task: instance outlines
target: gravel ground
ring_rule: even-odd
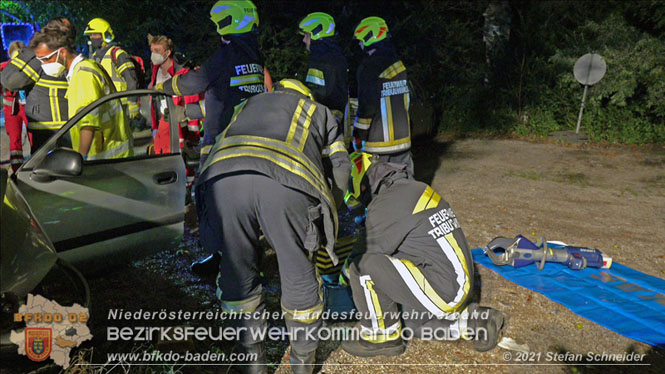
[[[545,141],[535,142],[507,139],[466,139],[454,141],[438,138],[415,148],[416,178],[431,184],[452,206],[472,247],[482,247],[495,237],[522,234],[534,240],[542,235],[551,240],[561,240],[571,244],[598,248],[612,256],[615,261],[660,278],[665,275],[665,187],[665,146],[625,147],[594,145],[569,145]],[[518,366],[517,353],[499,348],[487,353],[476,353],[470,343],[410,341],[403,356],[364,359],[351,356],[339,348],[339,341],[322,342],[317,353],[318,370],[323,373],[384,373],[551,372],[654,372],[665,372],[665,352],[624,337],[579,316],[547,298],[508,281],[482,266],[477,266],[476,301],[503,311],[507,318],[505,336],[528,346],[533,358],[541,357],[529,366]],[[196,225],[190,213],[185,241],[152,257],[89,279],[93,296],[91,327],[94,338],[79,350],[79,362],[105,363],[106,352],[144,351],[152,349],[233,352],[231,342],[188,342],[171,345],[162,342],[122,343],[106,341],[106,326],[133,326],[130,322],[109,321],[107,315],[110,308],[130,310],[218,310],[211,280],[202,280],[188,272],[188,263],[205,255],[197,245]],[[600,366],[566,357],[566,353],[585,355],[589,352],[615,354],[634,352],[646,355],[644,360],[652,366],[620,366],[614,361],[611,366]],[[236,369],[224,366],[186,367],[162,365],[147,367],[115,368],[109,372],[154,373],[169,372],[186,373],[234,373]],[[269,255],[264,265],[268,310],[279,311],[279,288],[275,257]],[[288,342],[270,341],[267,348],[271,371],[288,374]],[[3,366],[1,372],[10,374],[28,372],[39,368],[24,359]],[[182,323],[197,326],[222,325],[218,322],[194,321]],[[556,353],[563,355],[557,363],[545,358]],[[68,373],[101,372],[76,368]],[[40,371],[58,373],[57,368],[51,367]],[[271,321],[271,325],[283,327],[283,321]]]

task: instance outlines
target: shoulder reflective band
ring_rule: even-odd
[[[398,75],[400,73],[406,70],[405,66],[403,65],[402,61],[397,61],[397,62],[390,66],[382,72],[379,76],[379,78],[387,79],[391,79]]]
[[[412,213],[414,215],[425,210],[431,209],[437,207],[441,198],[439,194],[434,191],[431,186],[427,186],[427,187],[419,199]]]
[[[30,78],[34,81],[37,82],[39,79],[39,74],[26,62],[18,58],[15,58],[11,60],[12,65],[14,65],[20,69],[22,71]]]
[[[312,83],[321,86],[325,86],[325,81],[323,72],[321,70],[310,68],[307,73],[306,82]]]

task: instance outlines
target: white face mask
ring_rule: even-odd
[[[155,65],[159,65],[163,64],[166,59],[163,55],[158,53],[152,52],[151,57],[151,62]]]
[[[60,49],[58,49],[56,58],[56,62],[42,64],[41,66],[44,73],[50,76],[55,77],[59,77],[63,74],[65,70],[65,66],[62,64],[58,62]]]

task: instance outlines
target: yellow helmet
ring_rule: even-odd
[[[257,9],[252,0],[219,0],[213,6],[210,11],[210,20],[216,24],[218,35],[237,34],[242,34],[252,31],[253,27],[259,25],[259,19]]]
[[[359,23],[354,32],[354,38],[360,40],[365,47],[385,39],[388,35],[388,27],[384,19],[377,17],[367,17]]]
[[[314,100],[311,90],[301,82],[297,80],[293,79],[282,79],[274,85],[274,90],[280,90],[287,89],[296,91],[308,97],[309,99]]]
[[[109,23],[105,20],[101,18],[95,18],[89,21],[84,31],[84,35],[96,34],[97,33],[101,34],[105,42],[108,43],[112,42],[114,39],[114,34]]]
[[[365,203],[366,199],[362,196],[370,194],[369,182],[368,178],[365,177],[368,170],[372,164],[371,160],[372,156],[371,154],[362,152],[354,152],[350,155],[351,165],[352,163],[351,177],[349,181],[349,186],[346,192],[344,199],[347,206],[352,207],[356,206],[361,202]]]

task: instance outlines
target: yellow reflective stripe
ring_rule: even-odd
[[[338,152],[346,151],[346,148],[343,141],[337,141],[335,142],[329,146],[329,154],[327,155],[331,155],[334,154]]]
[[[438,204],[440,200],[440,195],[433,190],[431,186],[427,186],[427,187],[419,199],[412,213],[414,215],[425,210],[435,208]]]
[[[309,109],[308,109],[306,114],[306,118],[303,125],[303,128],[299,143],[298,148],[301,152],[304,150],[305,144],[309,134],[309,130],[308,129],[311,123],[312,117],[312,115],[316,109],[316,105],[312,104]]]
[[[298,121],[302,112],[305,101],[304,99],[300,99],[297,106],[295,111],[294,112],[292,119],[287,136],[286,141],[286,143],[292,143],[293,139],[294,136],[298,126]]]
[[[177,82],[180,77],[180,75],[175,75],[172,79],[172,87],[173,91],[176,96],[182,96],[181,92],[180,91],[177,86]]]
[[[371,118],[363,118],[357,117],[355,121],[353,126],[361,130],[368,130],[370,127],[372,120]]]
[[[37,82],[39,79],[39,74],[28,64],[24,61],[20,59],[16,58],[15,58],[11,60],[11,63],[20,69],[30,78],[34,81]]]
[[[392,111],[392,105],[390,96],[385,98],[388,129],[388,141],[393,141],[394,139],[394,125]]]
[[[457,305],[461,305],[469,294],[470,284],[471,282],[467,265],[466,258],[452,232],[444,236],[444,237],[447,242],[454,250],[457,259],[461,265],[464,273],[463,277],[458,272],[458,282],[464,282],[462,289],[463,289],[463,294],[460,298],[459,292],[457,298],[461,299],[457,301]],[[454,266],[459,266],[452,261]]]
[[[57,130],[61,128],[63,124],[67,121],[47,121],[43,122],[28,122],[28,129],[33,130]]]
[[[59,110],[59,106],[57,100],[57,89],[53,88],[49,88],[49,99],[50,109],[52,116],[52,118],[56,121],[61,121]]]
[[[134,66],[132,62],[130,61],[127,62],[121,65],[117,68],[118,72],[118,74],[122,74],[123,72],[129,68],[133,68]]]
[[[318,181],[320,185],[327,186],[327,182],[315,164],[311,162],[308,157],[303,154],[291,145],[277,140],[256,136],[245,135],[239,136],[224,137],[223,143],[218,144],[214,152],[236,146],[247,146],[262,147],[280,153],[282,157],[292,158],[297,162],[304,166],[307,171]],[[327,187],[325,190],[328,191]]]
[[[382,309],[379,301],[378,296],[373,287],[375,284],[371,279],[370,275],[364,275],[359,278],[361,286],[363,288],[367,306],[370,313],[370,317],[374,330],[380,329],[381,330],[385,330],[385,322],[383,316]]]
[[[370,153],[375,152],[383,152],[404,150],[409,149],[411,145],[410,137],[406,137],[401,139],[390,142],[367,142],[365,145],[365,151]]]
[[[324,86],[325,86],[325,82],[324,73],[320,70],[312,68],[311,67],[308,71],[306,78],[306,82],[309,82],[317,85]]]
[[[241,76],[233,77],[230,78],[230,86],[233,87],[244,85],[252,84],[263,83],[263,76],[260,74],[252,74],[248,75],[245,75]]]
[[[37,86],[47,87],[48,88],[64,89],[68,89],[68,85],[69,86],[67,82],[57,81],[47,80],[43,78],[36,83]]]
[[[311,308],[304,310],[293,310],[286,308],[282,303],[281,307],[284,313],[284,318],[288,320],[309,324],[316,322],[320,318],[322,314],[324,305],[322,301],[315,306]]]
[[[402,61],[397,61],[397,62],[390,66],[382,72],[379,76],[379,78],[387,79],[391,79],[393,78],[400,73],[406,70],[405,66],[403,65]]]
[[[361,325],[361,330],[360,337],[366,341],[374,344],[378,344],[396,340],[401,337],[401,322],[399,321],[393,325],[383,331],[372,331],[372,330]]]
[[[404,259],[399,259],[388,256],[388,257],[412,293],[427,310],[440,318],[442,318],[455,311],[454,307],[445,302],[436,292],[429,282],[422,273],[411,261]]]
[[[205,100],[199,100],[199,102],[198,103],[201,109],[202,114],[205,118],[205,104],[204,106]]]
[[[212,145],[209,145],[202,147],[200,152],[202,155],[206,155],[209,154],[212,148]]]
[[[262,295],[260,294],[251,298],[243,300],[237,301],[231,301],[221,300],[222,291],[218,289],[218,298],[220,298],[222,310],[225,312],[232,314],[249,313],[253,313],[258,307],[262,301]]]
[[[289,159],[285,159],[281,154],[262,148],[256,147],[237,147],[246,152],[237,152],[215,156],[213,160],[206,168],[220,161],[240,157],[253,157],[267,160],[284,169],[292,173],[301,177],[317,190],[330,206],[334,206],[332,197],[331,197],[326,185],[322,185],[320,182],[312,180],[311,174],[303,171],[300,165]]]

